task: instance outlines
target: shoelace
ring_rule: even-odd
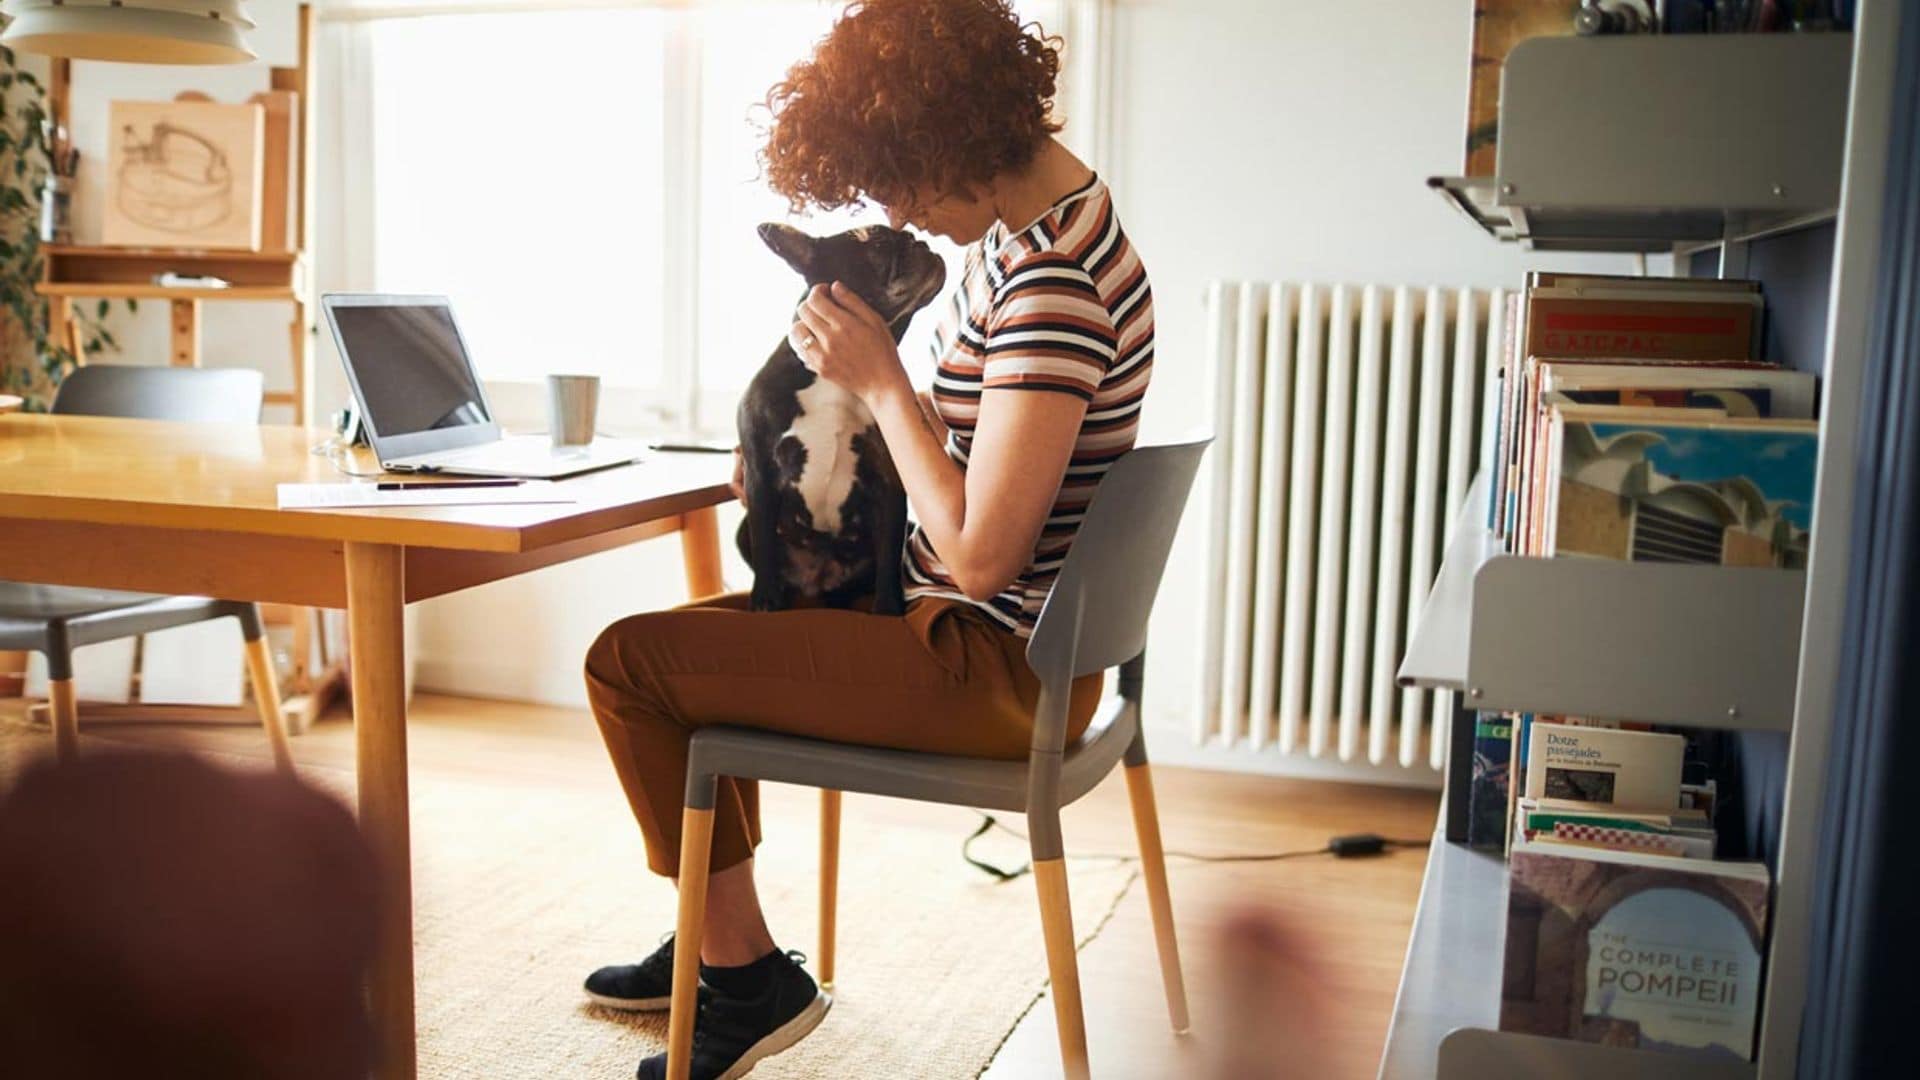
[[[667,966],[670,970],[671,964],[671,959],[661,954],[660,949],[656,950],[642,961],[643,965],[654,967]],[[659,938],[659,946],[665,946],[675,938],[675,931],[668,931]]]

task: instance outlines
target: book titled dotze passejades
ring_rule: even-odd
[[[1672,809],[1678,806],[1685,741],[1681,735],[1602,728],[1536,723],[1530,732],[1525,794],[1532,799],[1547,798],[1656,810]]]

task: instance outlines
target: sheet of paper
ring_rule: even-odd
[[[576,494],[550,481],[532,481],[517,486],[463,487],[458,486],[422,487],[382,491],[372,482],[326,483],[280,483],[277,488],[278,506],[282,509],[330,509],[335,508],[570,503],[579,501]]]

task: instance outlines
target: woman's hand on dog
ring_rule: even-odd
[[[831,286],[815,286],[802,303],[788,339],[800,359],[811,370],[861,398],[870,406],[887,393],[912,390],[891,332],[885,321],[851,290],[837,282]]]

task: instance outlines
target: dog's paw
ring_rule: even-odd
[[[749,596],[749,608],[754,611],[774,611],[785,610],[788,606],[785,591],[776,585],[764,583],[763,577],[756,577],[756,582]]]

